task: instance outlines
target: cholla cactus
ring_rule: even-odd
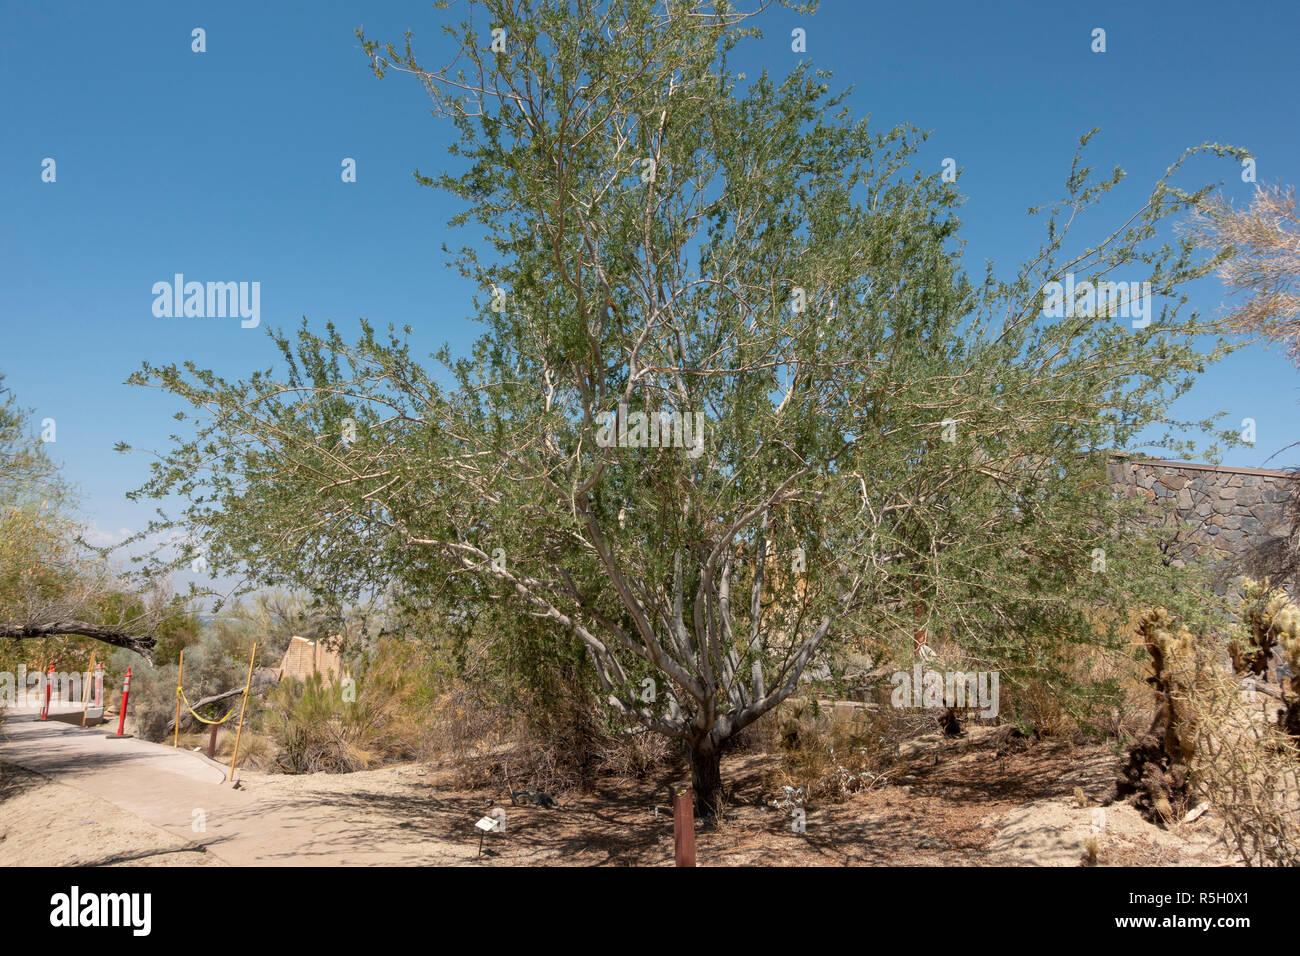
[[[1300,691],[1300,608],[1290,601],[1284,593],[1279,592],[1278,596],[1271,602],[1266,610],[1271,628],[1276,635],[1278,644],[1291,675],[1291,686],[1293,691]]]
[[[1189,763],[1194,744],[1194,727],[1185,705],[1196,676],[1195,637],[1185,628],[1177,628],[1167,610],[1160,606],[1139,623],[1139,633],[1143,636],[1152,659],[1152,676],[1148,678],[1157,692],[1157,713],[1153,728],[1165,726],[1165,751],[1174,763]]]
[[[1290,671],[1290,686],[1293,694],[1300,693],[1300,609],[1281,588],[1269,590],[1267,579],[1250,594],[1257,603],[1248,615],[1254,643],[1258,646],[1257,655],[1268,655],[1276,644]],[[1278,725],[1293,737],[1300,737],[1300,697],[1284,698],[1285,707],[1278,715]]]
[[[1189,696],[1199,674],[1194,636],[1184,628],[1178,628],[1166,608],[1158,607],[1144,615],[1137,627],[1151,657],[1152,672],[1148,679],[1156,694],[1155,715],[1150,729],[1131,747],[1128,760],[1117,782],[1118,797],[1133,796],[1135,805],[1148,816],[1165,823],[1175,817],[1173,802],[1185,798],[1195,744],[1195,718],[1190,714]]]
[[[1273,647],[1280,645],[1294,676],[1296,672],[1296,657],[1300,655],[1300,611],[1283,589],[1273,588],[1266,577],[1263,581],[1243,580],[1242,616],[1249,639],[1250,649],[1245,649],[1239,640],[1230,642],[1229,650],[1236,671],[1266,678]]]

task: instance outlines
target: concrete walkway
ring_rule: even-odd
[[[38,710],[10,709],[0,730],[0,758],[102,799],[234,865],[391,865],[446,864],[472,860],[475,848],[472,843],[446,840],[429,831],[446,828],[425,826],[441,808],[428,793],[375,793],[372,804],[365,792],[342,793],[327,780],[318,788],[303,785],[318,778],[282,778],[240,771],[242,790],[224,782],[225,770],[197,753],[133,738],[114,740],[106,736],[116,725],[81,729],[79,704],[52,708],[51,719],[41,722]],[[204,829],[193,829],[201,809]],[[400,812],[392,812],[393,798],[400,797]],[[363,813],[369,802],[377,812]]]

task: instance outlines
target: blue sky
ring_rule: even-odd
[[[233,377],[273,363],[266,327],[334,321],[351,331],[359,318],[414,327],[418,346],[464,348],[477,330],[467,319],[473,290],[447,267],[441,248],[453,206],[447,196],[415,185],[411,172],[440,169],[452,129],[431,115],[419,84],[397,73],[379,82],[370,72],[353,31],[395,41],[410,27],[422,58],[433,63],[445,46],[437,27],[445,16],[426,3],[313,2],[8,3],[0,11],[0,343],[0,369],[22,404],[58,423],[54,456],[83,491],[85,513],[103,536],[143,527],[151,510],[123,498],[146,477],[147,457],[112,452],[119,439],[139,448],[164,448],[178,407],[164,395],[122,384],[140,364],[191,360]],[[1296,96],[1300,86],[1300,5],[1284,2],[1232,6],[1199,0],[1142,3],[967,2],[908,4],[827,0],[813,18],[776,8],[734,66],[784,75],[801,57],[790,50],[790,29],[806,28],[809,59],[834,73],[833,87],[852,85],[851,108],[884,128],[904,121],[933,132],[917,162],[936,170],[949,155],[960,165],[967,267],[978,275],[989,258],[1006,271],[1038,248],[1044,233],[1025,208],[1059,197],[1078,136],[1102,126],[1089,155],[1096,169],[1124,165],[1130,178],[1093,214],[1096,227],[1119,225],[1184,148],[1210,140],[1244,146],[1257,158],[1259,182],[1300,182]],[[1223,409],[1227,422],[1256,419],[1257,444],[1229,452],[1227,463],[1255,466],[1300,437],[1300,375],[1278,351],[1252,347],[1208,372],[1180,410],[1195,417]],[[156,319],[151,287],[179,272],[196,281],[260,281],[262,329],[241,329],[237,319]],[[1230,160],[1206,160],[1189,167],[1197,182],[1222,181],[1232,198],[1247,202],[1252,190]],[[1213,313],[1225,300],[1216,280],[1198,285],[1194,305]],[[1090,52],[1093,28],[1106,29],[1107,52]],[[357,160],[357,182],[340,181],[343,158]],[[1300,463],[1300,448],[1269,461],[1270,468]],[[206,30],[206,53],[191,52],[193,28]],[[56,160],[57,181],[41,182],[44,158]]]

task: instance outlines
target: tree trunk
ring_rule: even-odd
[[[694,745],[690,757],[692,776],[692,783],[696,812],[702,817],[711,815],[717,818],[721,815],[722,803],[722,787],[720,767],[721,750],[706,739]]]

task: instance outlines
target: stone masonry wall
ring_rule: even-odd
[[[1192,553],[1208,555],[1225,567],[1224,586],[1244,574],[1257,576],[1265,572],[1291,535],[1287,507],[1294,486],[1289,471],[1231,468],[1191,463],[1131,458],[1114,458],[1107,464],[1110,480],[1122,494],[1139,496],[1162,505],[1173,518],[1193,525],[1182,546],[1182,558]]]

